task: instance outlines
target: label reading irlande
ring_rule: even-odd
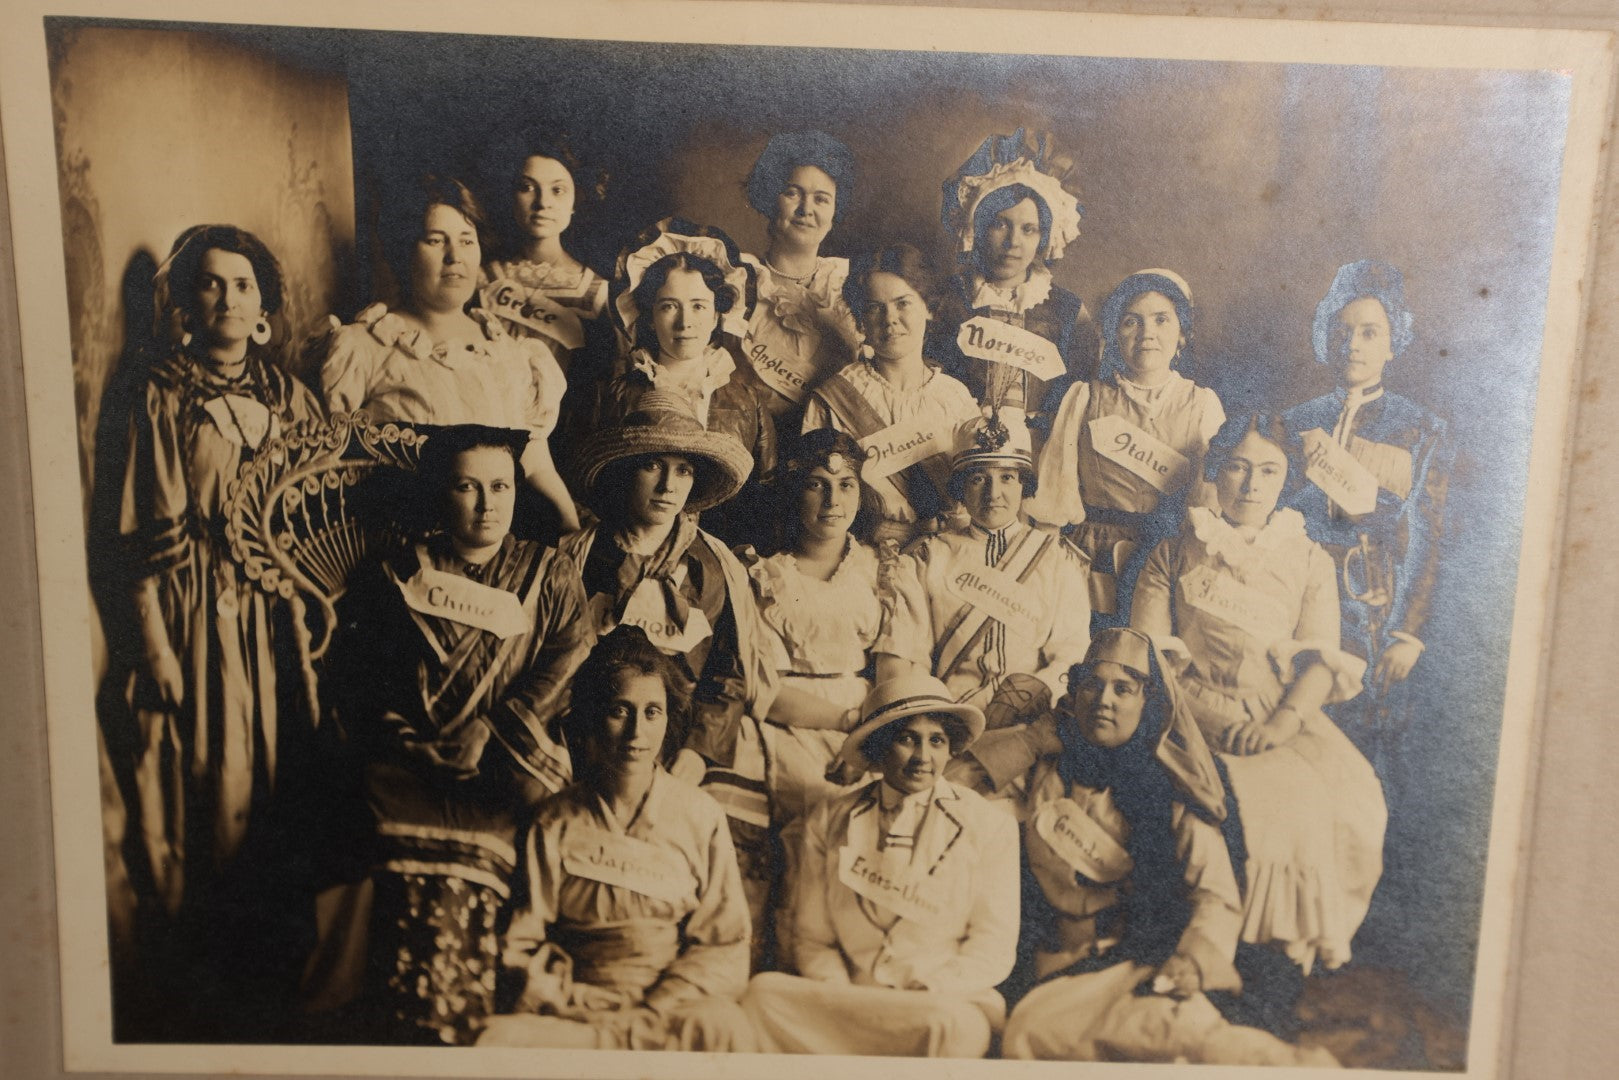
[[[908,874],[894,875],[885,872],[877,856],[871,851],[847,845],[840,849],[838,873],[840,882],[861,896],[893,912],[906,920],[921,923],[936,923],[943,917],[943,906],[937,899],[926,894],[927,885],[938,885],[925,878],[918,880]]]
[[[947,450],[947,437],[934,428],[934,420],[913,420],[892,425],[860,440],[860,444],[868,457],[861,474],[868,482],[884,478]]]
[[[1038,378],[1049,381],[1065,375],[1066,367],[1054,343],[1030,331],[984,316],[976,316],[965,321],[958,332],[957,346],[967,355],[979,359],[1001,363],[1026,371]]]

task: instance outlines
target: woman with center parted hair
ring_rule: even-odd
[[[862,474],[879,494],[883,513],[875,537],[908,543],[948,507],[950,436],[961,423],[979,416],[979,408],[964,384],[943,372],[923,354],[927,328],[939,302],[938,283],[922,252],[908,244],[894,244],[854,258],[843,293],[866,341],[857,360],[827,379],[810,394],[802,430],[831,427],[851,434],[869,454]]]
[[[742,256],[756,271],[758,299],[743,342],[743,355],[774,393],[768,404],[773,415],[795,417],[809,391],[855,356],[860,336],[841,290],[849,272],[849,260],[820,255],[820,249],[831,227],[845,217],[854,194],[855,160],[847,146],[820,130],[773,135],[746,178],[747,203],[767,220],[767,247],[762,257]]]
[[[524,849],[525,900],[506,933],[502,964],[511,981],[511,1013],[487,1021],[479,1045],[712,1051],[753,1049],[752,1029],[735,1001],[746,986],[750,921],[724,815],[712,800],[664,770],[678,744],[687,702],[679,666],[636,626],[622,625],[600,639],[577,673],[562,730],[577,766],[574,783],[538,807]]]
[[[241,574],[227,543],[226,492],[246,462],[292,427],[319,421],[322,410],[310,391],[273,361],[270,318],[282,307],[283,281],[279,261],[255,235],[230,225],[198,225],[180,233],[155,277],[156,330],[169,351],[153,358],[142,396],[130,413],[120,526],[132,576],[128,584],[140,636],[132,702],[135,730],[125,737],[132,750],[140,849],[151,894],[143,898],[178,948],[142,959],[160,1001],[153,1011],[182,1038],[234,1037],[274,1011],[295,976],[272,969],[291,955],[305,929],[287,862],[286,791],[299,782],[313,719],[291,644],[296,628],[287,608]]]
[[[699,527],[697,515],[738,492],[750,470],[749,454],[731,434],[706,430],[690,412],[686,398],[660,389],[648,389],[621,425],[597,433],[578,450],[576,483],[600,521],[562,539],[560,547],[579,569],[587,599],[587,617],[598,634],[622,624],[639,625],[657,646],[670,654],[695,686],[691,723],[678,732],[679,751],[669,767],[675,776],[701,785],[721,803],[730,819],[755,925],[763,925],[766,898],[774,870],[768,846],[769,810],[765,789],[765,767],[757,719],[769,713],[780,682],[744,567],[723,543]]]
[[[1024,940],[1032,953],[1035,987],[1014,1006],[1002,1043],[1004,1057],[1064,1060],[1189,1061],[1196,1063],[1334,1065],[1326,1051],[1300,1051],[1254,1025],[1282,1026],[1302,983],[1298,975],[1239,945],[1241,902],[1227,844],[1241,845],[1220,772],[1158,648],[1146,635],[1126,627],[1100,631],[1082,662],[1073,666],[1056,713],[1062,754],[1039,764],[1030,777],[1021,814],[1026,861],[1033,888],[1025,891]]]
[[[1191,360],[1193,314],[1191,290],[1182,277],[1166,269],[1148,269],[1128,276],[1109,296],[1100,312],[1104,346],[1099,377],[1073,386],[1066,392],[1039,460],[1039,490],[1024,508],[1035,521],[1072,529],[1073,542],[1090,558],[1092,608],[1096,627],[1128,623],[1134,580],[1142,559],[1158,540],[1173,533],[1185,506],[1209,503],[1206,485],[1200,485],[1203,453],[1226,416],[1214,391],[1195,384],[1175,370]]]
[[[612,287],[612,309],[626,352],[614,376],[598,386],[594,425],[599,430],[618,423],[635,408],[641,395],[651,389],[677,394],[707,430],[730,434],[747,449],[754,464],[744,489],[705,518],[704,525],[729,544],[764,542],[770,487],[776,464],[777,432],[767,405],[772,393],[747,364],[739,363],[734,353],[754,306],[753,268],[743,261],[734,243],[721,231],[673,218],[657,222],[621,253]]]
[[[994,988],[1012,971],[1018,934],[1018,842],[1013,818],[944,778],[945,765],[983,731],[983,716],[977,708],[954,701],[941,683],[924,673],[910,672],[877,683],[864,703],[862,723],[849,734],[843,752],[858,773],[875,768],[882,777],[819,805],[807,818],[795,895],[795,974],[756,974],[743,1002],[758,1031],[761,1050],[776,1052],[981,1057],[1005,1017],[1005,1003]]]
[[[1247,839],[1243,939],[1255,943],[1276,942],[1308,973],[1316,960],[1333,969],[1349,961],[1351,940],[1365,916],[1381,873],[1386,808],[1381,785],[1367,761],[1323,712],[1323,705],[1356,697],[1366,663],[1341,649],[1337,587],[1332,558],[1308,536],[1299,513],[1277,506],[1286,489],[1302,480],[1297,444],[1274,414],[1249,414],[1227,421],[1210,445],[1205,467],[1220,509],[1190,508],[1179,536],[1159,542],[1147,559],[1138,581],[1130,624],[1154,636],[1174,635],[1184,643],[1185,667],[1177,673],[1191,714],[1211,746],[1221,752]]]
[[[481,308],[499,317],[509,333],[518,338],[539,337],[550,347],[567,377],[570,389],[588,385],[600,377],[611,354],[611,330],[604,317],[609,283],[564,246],[564,236],[574,223],[599,205],[606,195],[607,174],[580,162],[565,135],[525,129],[499,139],[484,153],[482,172],[494,206],[510,208],[506,214],[496,214],[497,233],[502,241],[496,257],[484,262],[479,284]]]
[[[933,329],[935,355],[966,384],[977,400],[1011,417],[1022,412],[1042,439],[1061,396],[1074,381],[1091,377],[1100,343],[1090,315],[1080,298],[1054,283],[1050,268],[1080,236],[1081,209],[1071,187],[1072,160],[1057,150],[1049,133],[1026,134],[1021,127],[1012,136],[989,136],[944,186],[942,217],[945,228],[956,237],[962,271],[950,280],[946,307]]]
[[[509,535],[527,432],[463,424],[435,430],[423,447],[417,478],[424,506],[436,512],[436,531],[360,572],[342,601],[341,620],[329,662],[336,716],[359,764],[362,813],[369,835],[367,872],[374,887],[363,1001],[376,1039],[388,1042],[460,1043],[468,1041],[493,1004],[497,927],[510,890],[520,816],[571,778],[571,762],[551,727],[571,677],[590,644],[582,594],[573,566],[553,549]]]
[[[393,422],[424,426],[476,424],[527,430],[530,436],[523,463],[529,484],[554,507],[564,531],[578,527],[577,513],[550,455],[547,439],[556,424],[565,383],[552,351],[543,339],[511,337],[494,315],[473,305],[481,261],[483,212],[469,190],[456,179],[427,176],[409,192],[384,207],[381,236],[384,254],[401,290],[401,303],[391,312],[377,303],[312,347],[324,351],[320,377],[327,406],[334,412],[366,411],[374,424]]]

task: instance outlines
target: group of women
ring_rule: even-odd
[[[636,236],[606,280],[567,251],[569,223],[604,187],[559,139],[518,146],[501,161],[505,205],[491,223],[465,183],[438,176],[385,208],[380,240],[399,293],[317,339],[319,395],[270,360],[281,271],[261,241],[233,226],[200,226],[180,235],[158,275],[158,320],[169,341],[132,416],[123,521],[143,649],[130,699],[137,849],[155,926],[152,1000],[178,1003],[164,1038],[291,1037],[326,1012],[362,1041],[1264,1063],[1321,1060],[1287,1042],[1288,1004],[1305,974],[1344,965],[1381,873],[1385,796],[1363,749],[1399,723],[1434,580],[1450,452],[1441,420],[1381,382],[1412,337],[1399,271],[1374,261],[1342,266],[1314,317],[1315,358],[1338,373],[1339,390],[1281,413],[1234,411],[1185,376],[1194,319],[1191,287],[1170,269],[1132,273],[1092,316],[1049,272],[1080,231],[1067,158],[1024,131],[989,138],[943,187],[943,221],[959,242],[960,272],[941,279],[916,247],[884,244],[846,261],[819,254],[856,184],[854,155],[824,132],[776,135],[748,175],[745,197],[768,221],[766,251],[747,256],[719,229],[669,217]],[[425,435],[400,544],[351,574],[315,701],[285,660],[295,615],[247,580],[229,554],[222,500],[236,471],[294,427],[352,411]]]

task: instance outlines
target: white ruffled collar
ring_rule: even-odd
[[[1191,507],[1186,512],[1194,534],[1210,554],[1235,567],[1260,559],[1268,559],[1272,553],[1287,543],[1306,536],[1304,517],[1297,511],[1290,508],[1276,509],[1262,528],[1254,529],[1234,525],[1213,510],[1205,507]]]
[[[1025,280],[1012,287],[1009,291],[996,286],[981,274],[973,274],[974,294],[972,304],[975,309],[988,308],[999,310],[1009,310],[1017,314],[1024,314],[1049,298],[1053,282],[1052,276],[1048,268],[1037,263],[1031,266]]]

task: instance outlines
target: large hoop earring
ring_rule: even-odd
[[[266,317],[261,316],[255,325],[251,335],[251,339],[256,345],[264,346],[270,339],[272,331]]]

